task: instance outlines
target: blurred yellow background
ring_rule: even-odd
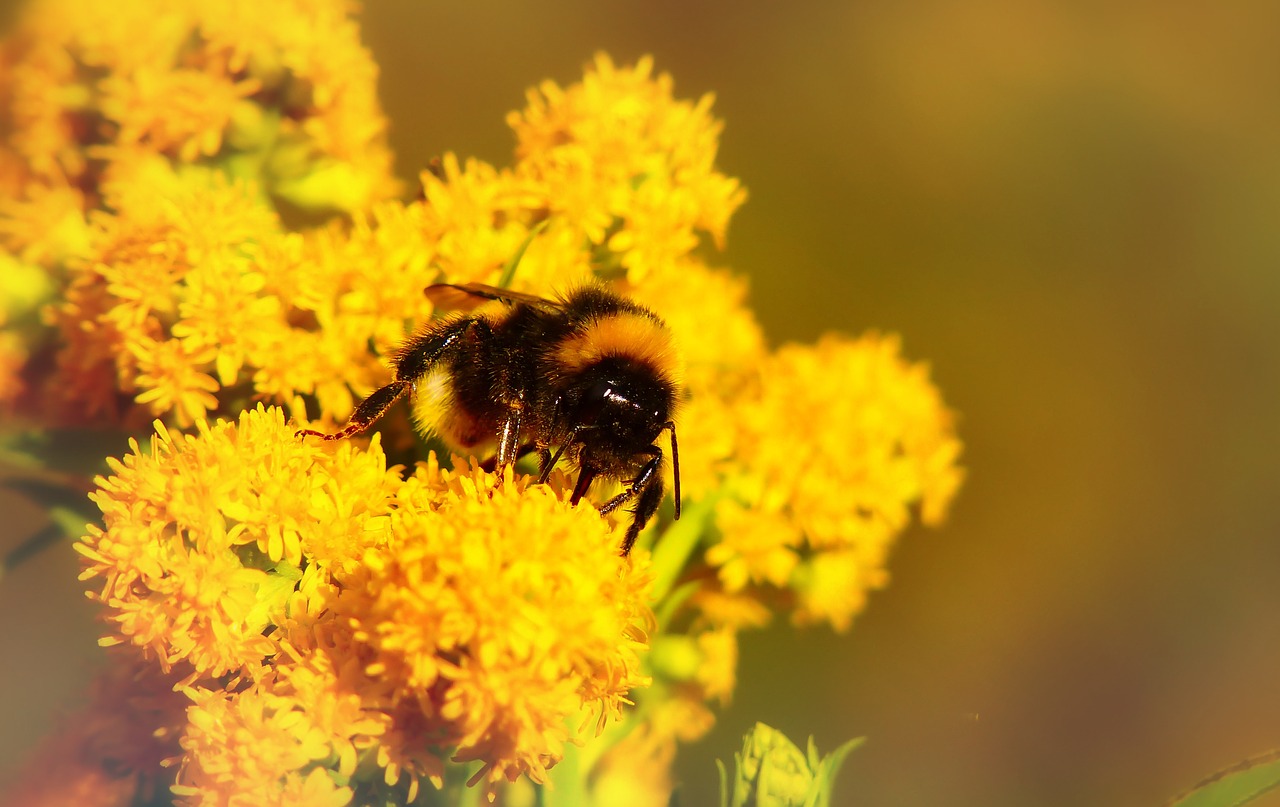
[[[908,357],[928,360],[946,399],[959,413],[970,477],[944,530],[909,532],[892,559],[893,578],[846,635],[781,626],[744,637],[737,695],[711,736],[682,753],[678,767],[685,807],[715,803],[715,757],[731,758],[747,726],[759,719],[827,750],[854,735],[870,738],[848,761],[836,790],[840,805],[1046,805],[1159,804],[1214,769],[1280,744],[1280,130],[1280,4],[1257,1],[1221,7],[1196,2],[993,0],[835,3],[425,3],[369,2],[363,28],[382,70],[381,86],[401,176],[411,177],[444,150],[506,164],[514,141],[502,118],[539,79],[574,82],[596,49],[624,64],[650,52],[686,99],[716,92],[715,113],[726,121],[719,164],[752,194],[733,222],[723,263],[751,277],[754,303],[773,343],[812,339],[825,330],[901,332]],[[87,675],[96,651],[70,548],[56,548],[1,582],[0,758],[12,759]],[[3,532],[38,514],[17,508]]]

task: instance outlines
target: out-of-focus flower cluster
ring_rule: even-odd
[[[82,425],[122,429],[142,439],[95,482],[103,521],[78,543],[87,584],[122,660],[104,685],[122,701],[155,702],[156,743],[122,765],[187,804],[333,804],[413,797],[422,779],[447,791],[457,769],[494,791],[503,781],[554,782],[557,763],[574,754],[575,781],[555,781],[565,803],[589,790],[598,803],[666,803],[675,746],[704,734],[736,686],[738,634],[779,614],[846,630],[871,589],[885,585],[887,551],[913,518],[938,524],[961,480],[953,421],[923,365],[903,359],[897,337],[872,334],[768,350],[741,278],[705,262],[746,192],[714,166],[721,125],[711,114],[712,97],[682,101],[648,58],[626,68],[598,55],[579,84],[542,83],[508,119],[519,143],[509,168],[444,154],[410,200],[399,199],[374,88],[376,68],[344,3],[128,3],[116,9],[82,0],[36,0],[0,52],[0,261],[0,408],[27,429]],[[360,398],[389,381],[388,359],[410,330],[434,314],[422,289],[433,283],[497,283],[518,254],[512,287],[541,296],[589,280],[608,283],[662,315],[683,353],[684,393],[677,419],[685,518],[663,511],[629,558],[619,558],[617,526],[586,506],[568,507],[561,473],[542,487],[520,472],[500,481],[465,457],[447,471],[409,439],[399,409],[387,415],[388,437],[412,464],[388,469],[379,438],[317,444],[293,436],[299,425],[340,425]],[[106,722],[113,700],[103,696],[70,740],[86,791],[104,766],[122,767],[84,728]]]

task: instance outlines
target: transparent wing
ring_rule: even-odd
[[[549,311],[559,311],[562,307],[559,303],[541,297],[479,283],[467,284],[436,284],[426,287],[425,294],[438,310],[446,310],[468,312],[490,301],[500,301],[509,305],[521,304]]]

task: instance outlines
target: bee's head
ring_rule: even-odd
[[[611,455],[621,462],[628,462],[651,446],[672,418],[675,402],[675,387],[669,380],[646,364],[613,356],[585,369],[563,396],[564,412],[571,427],[578,429],[578,440],[588,453],[602,460]]]

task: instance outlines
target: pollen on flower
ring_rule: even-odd
[[[475,467],[458,474],[425,465],[407,483],[392,518],[392,539],[387,552],[366,555],[365,580],[342,599],[342,608],[358,625],[357,638],[371,650],[370,675],[386,682],[402,721],[424,720],[454,751],[455,760],[481,760],[485,764],[472,780],[493,783],[523,774],[540,783],[573,737],[565,720],[601,727],[617,717],[631,689],[647,684],[638,664],[652,619],[645,598],[649,577],[638,554],[629,559],[618,556],[621,535],[590,507],[569,507],[563,489],[529,485],[527,478],[509,477],[501,481]]]

